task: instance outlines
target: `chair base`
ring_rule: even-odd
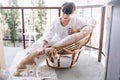
[[[48,66],[56,69],[68,69],[73,67],[78,63],[75,63],[69,66],[64,67],[60,66],[58,66],[50,65],[48,58],[47,60],[46,58],[46,62]]]
[[[68,68],[71,68],[75,66],[78,60],[79,56],[81,52],[81,50],[79,50],[80,51],[74,54],[64,54],[64,55],[63,54],[61,55],[60,53],[58,59],[54,59],[54,62],[51,61],[50,60],[49,58],[46,58],[46,62],[48,66],[53,68],[57,68],[57,69],[68,69]],[[63,62],[66,62],[66,63]],[[67,60],[65,61],[65,60]],[[66,66],[66,65],[68,65]],[[67,62],[66,61],[67,61]],[[64,63],[64,64],[63,63]],[[65,65],[64,65],[65,64]]]

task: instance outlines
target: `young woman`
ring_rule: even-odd
[[[76,32],[80,32],[79,31],[85,24],[82,23],[80,19],[74,16],[71,15],[75,12],[76,8],[75,4],[71,2],[67,2],[63,4],[61,8],[62,10],[62,16],[55,19],[54,20],[51,26],[51,28],[46,34],[30,47],[29,51],[30,53],[36,50],[40,51],[44,51],[41,53],[45,54],[44,53],[45,48],[49,46],[51,46],[58,41],[59,41],[68,35]]]
[[[83,24],[79,18],[73,16],[71,15],[75,12],[76,8],[75,4],[72,2],[67,2],[63,4],[61,8],[62,12],[62,16],[55,19],[52,24],[51,27],[51,29],[45,34],[46,35],[36,41],[29,49],[28,52],[29,54],[22,60],[21,61],[18,66],[17,71],[18,72],[14,75],[20,75],[19,71],[20,72],[22,72],[18,69],[24,69],[26,68],[26,64],[29,64],[34,62],[34,58],[40,55],[41,56],[43,54],[45,54],[45,48],[46,48],[53,45],[55,43],[61,40],[65,37],[69,35],[70,34],[77,32],[81,31],[79,30],[86,24]]]

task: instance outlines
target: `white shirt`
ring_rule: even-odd
[[[77,17],[73,16],[75,17],[71,16],[69,23],[65,26],[62,26],[60,22],[60,17],[59,17],[55,19],[54,20],[49,31],[42,37],[35,42],[29,49],[30,53],[31,52],[38,49],[38,50],[41,49],[42,41],[44,40],[48,41],[48,44],[45,46],[51,46],[55,43],[59,41],[65,37],[69,35],[68,32],[69,28],[81,29],[85,24]]]
[[[68,32],[69,28],[73,28],[72,27],[76,29],[80,29],[83,25],[84,27],[84,24],[81,20],[74,16],[71,16],[69,23],[65,26],[62,26],[60,22],[60,17],[59,17],[54,20],[50,29],[45,35],[43,38],[45,40],[49,42],[52,40],[53,41],[59,41],[68,35],[69,35]]]
[[[69,35],[68,32],[69,28],[73,28],[72,27],[76,29],[80,29],[81,27],[85,25],[80,19],[74,16],[75,17],[71,16],[69,23],[65,26],[62,26],[60,22],[60,17],[54,19],[54,20],[49,31],[42,37],[42,40],[44,40],[48,41],[48,43],[60,41],[60,40]]]

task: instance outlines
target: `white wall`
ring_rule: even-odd
[[[109,39],[107,39],[106,43],[108,43],[106,50],[108,51],[106,51],[107,53],[107,59],[106,74],[106,80],[120,80],[120,5],[116,5],[118,6],[113,6],[112,11],[112,15],[108,17],[108,20],[111,18],[111,21],[108,21],[107,25],[108,23],[107,30],[107,31],[111,33],[107,34],[108,37],[109,35]]]

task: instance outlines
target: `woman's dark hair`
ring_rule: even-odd
[[[67,2],[63,4],[62,7],[62,12],[66,14],[71,14],[75,11],[76,7],[74,3],[72,2]]]

